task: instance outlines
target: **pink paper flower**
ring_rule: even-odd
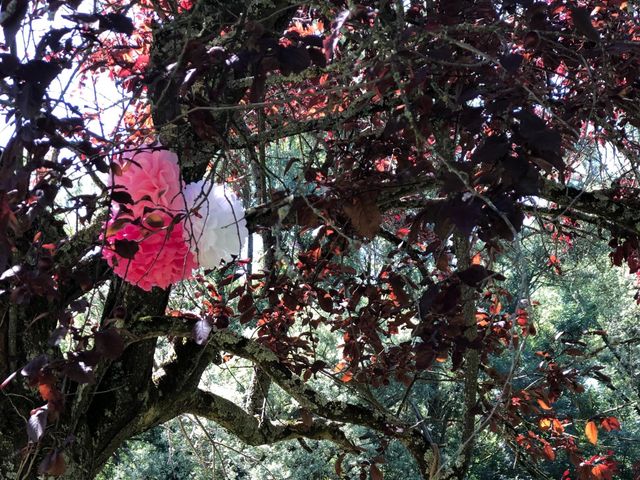
[[[115,273],[129,283],[136,285],[145,290],[150,290],[155,286],[163,288],[191,276],[193,270],[197,265],[184,236],[184,219],[175,216],[184,213],[185,205],[181,192],[181,184],[176,155],[166,150],[144,150],[136,152],[127,152],[117,164],[119,168],[113,180],[114,198],[121,200],[123,204],[113,203],[102,254]],[[123,257],[118,251],[118,246],[136,244],[137,250],[131,259]],[[126,194],[130,195],[133,203],[127,203]]]
[[[176,282],[190,277],[193,271],[197,266],[188,245],[184,240],[183,221],[164,230],[158,229],[147,229],[138,225],[128,223],[111,236],[107,237],[108,246],[102,249],[103,256],[112,268],[115,273],[126,281],[148,291],[155,286],[165,289]],[[127,240],[137,242],[138,249],[133,259],[129,260],[117,254],[114,248],[116,240]]]
[[[176,213],[184,210],[184,201],[181,194],[182,186],[177,156],[168,150],[154,150],[148,149],[134,152],[127,152],[123,155],[123,159],[116,164],[120,167],[121,175],[114,175],[112,180],[114,192],[124,191],[130,194],[133,200],[132,208],[134,216],[142,216],[145,206],[160,211],[166,208]]]

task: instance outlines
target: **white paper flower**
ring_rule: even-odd
[[[219,184],[213,184],[204,180],[187,185],[184,192],[188,215],[185,221],[185,235],[200,266],[209,269],[218,267],[222,261],[231,261],[232,257],[240,255],[242,247],[248,236],[244,209],[240,200],[231,189]]]

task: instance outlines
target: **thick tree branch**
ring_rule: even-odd
[[[640,217],[636,214],[640,207],[640,203],[637,199],[613,200],[615,192],[607,189],[590,191],[564,186],[550,180],[542,179],[539,198],[555,203],[560,207],[557,213],[583,221],[590,218],[608,227],[613,226],[630,233],[640,235]],[[295,224],[296,205],[315,204],[326,199],[321,199],[316,196],[308,196],[305,200],[300,196],[286,196],[272,202],[263,204],[247,211],[246,218],[250,229],[254,230],[258,228],[271,226],[279,218],[283,224]],[[436,185],[436,180],[430,176],[409,180],[390,183],[369,187],[369,190],[378,190],[377,204],[386,211],[401,206],[419,208],[420,201],[408,205],[404,199],[431,191]],[[428,199],[432,202],[445,201],[443,198]],[[526,210],[532,210],[531,206],[525,206]]]
[[[348,440],[338,424],[321,420],[316,418],[311,425],[305,425],[302,421],[284,422],[262,421],[259,417],[249,414],[235,403],[229,400],[210,392],[202,390],[197,390],[187,394],[183,403],[177,406],[184,412],[204,417],[215,422],[223,427],[246,443],[254,446],[263,445],[304,437],[310,439],[331,441],[351,451],[357,451],[356,447]]]
[[[198,345],[194,342],[190,341],[186,341],[182,343],[180,338],[174,346],[176,356],[172,361],[162,366],[165,373],[158,381],[158,391],[160,395],[169,396],[174,396],[181,392],[195,389],[198,385],[203,372],[212,363],[220,363],[221,359],[218,351],[214,348]]]
[[[462,431],[461,440],[462,444],[460,461],[455,459],[456,464],[454,468],[457,478],[463,480],[467,475],[472,459],[477,435],[475,422],[480,359],[479,350],[470,347],[465,353],[464,376],[464,412],[462,420]],[[465,326],[465,338],[471,343],[475,341],[478,333],[476,319],[475,292],[473,288],[465,285],[462,288],[462,313]],[[460,270],[467,268],[471,265],[471,244],[468,238],[459,234],[454,236],[454,247]]]
[[[305,383],[302,379],[287,368],[271,350],[252,339],[242,337],[228,330],[222,330],[212,334],[209,340],[209,346],[235,355],[250,361],[260,368],[279,386],[300,404],[304,408],[316,415],[332,421],[361,425],[397,438],[411,451],[424,475],[430,470],[425,454],[430,451],[430,447],[419,431],[387,412],[377,411],[361,405],[328,399]],[[180,336],[190,336],[194,320],[177,317],[154,316],[141,319],[122,333],[130,344],[163,335]]]
[[[263,368],[268,375],[281,387],[295,398],[301,406],[332,420],[343,421],[348,417],[354,423],[380,430],[386,430],[401,424],[397,419],[387,414],[376,414],[367,408],[358,405],[329,400],[305,384],[300,378],[285,367],[274,353],[266,347],[251,339],[237,335],[229,330],[222,330],[212,334],[209,340],[209,345],[250,361]],[[194,320],[177,317],[154,316],[142,318],[129,329],[122,332],[124,336],[130,344],[164,335],[186,337],[191,335],[191,331]]]
[[[593,215],[607,220],[617,227],[635,235],[640,235],[640,217],[637,210],[640,209],[640,201],[636,198],[624,200],[613,200],[615,192],[607,189],[590,191],[564,186],[550,180],[543,179],[541,186],[540,197],[548,201],[553,202],[566,209],[566,216],[570,217],[573,211]]]

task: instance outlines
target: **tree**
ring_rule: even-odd
[[[531,317],[524,243],[529,234],[552,238],[556,252],[541,250],[536,267],[562,273],[562,247],[580,235],[607,236],[613,264],[639,271],[638,167],[639,15],[630,1],[501,1],[348,2],[231,1],[104,3],[104,11],[83,13],[76,2],[40,4],[16,0],[2,4],[5,51],[1,56],[3,106],[14,127],[0,158],[0,374],[4,378],[0,443],[2,478],[33,478],[38,471],[74,479],[93,478],[123,441],[186,412],[213,420],[252,446],[300,438],[329,440],[349,454],[363,452],[346,427],[356,424],[381,437],[380,452],[393,439],[405,445],[425,478],[466,478],[480,435],[487,430],[524,458],[522,468],[543,479],[537,461],[563,461],[578,478],[611,478],[616,465],[607,451],[590,457],[569,432],[562,396],[583,391],[585,370],[564,367],[551,352],[541,352],[542,365],[522,353],[535,329]],[[155,140],[178,155],[182,180],[189,184],[205,177],[231,185],[247,202],[246,225],[262,237],[262,262],[250,244],[248,256],[168,290],[145,291],[116,277],[95,247],[104,248],[109,207],[134,208],[130,195],[104,181],[122,174],[115,156],[124,149],[145,148]],[[247,360],[256,368],[245,407],[198,387],[203,371],[231,356]],[[117,84],[124,128],[107,133],[100,100],[93,111],[55,82],[92,84],[98,93],[109,78]],[[424,383],[437,390],[435,375],[446,367],[460,385],[454,413],[461,420],[453,433],[429,423],[442,408],[437,392],[428,400],[414,393]],[[273,383],[300,406],[295,419],[268,418],[262,406]],[[594,431],[619,429],[617,417],[598,411],[576,423],[582,437],[596,443]],[[331,365],[316,349],[322,331],[330,331],[340,344],[340,361]],[[49,13],[66,18],[67,26],[37,34],[37,19]],[[154,356],[168,337],[173,354],[154,378]],[[373,392],[385,384],[402,390],[400,397],[381,403]],[[380,454],[362,463],[373,479],[381,477]],[[521,369],[539,372],[534,384],[522,385],[513,375]],[[330,396],[319,393],[316,377],[335,378]],[[136,257],[138,247],[122,242],[115,251],[124,258]],[[520,274],[509,290],[499,269]],[[242,335],[242,326],[254,327],[256,336]],[[500,267],[506,254],[515,259],[512,265]]]

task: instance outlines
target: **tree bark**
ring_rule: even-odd
[[[464,376],[464,397],[460,456],[455,461],[453,468],[456,478],[462,480],[466,478],[473,456],[477,433],[475,427],[479,364],[479,351],[475,348],[469,348],[465,353]],[[475,302],[475,289],[462,284],[462,296],[463,316],[465,327],[465,338],[471,343],[475,341],[477,336],[477,325],[475,315],[476,311]],[[471,246],[469,238],[459,234],[454,234],[454,247],[458,263],[458,269],[467,269],[471,263]]]

